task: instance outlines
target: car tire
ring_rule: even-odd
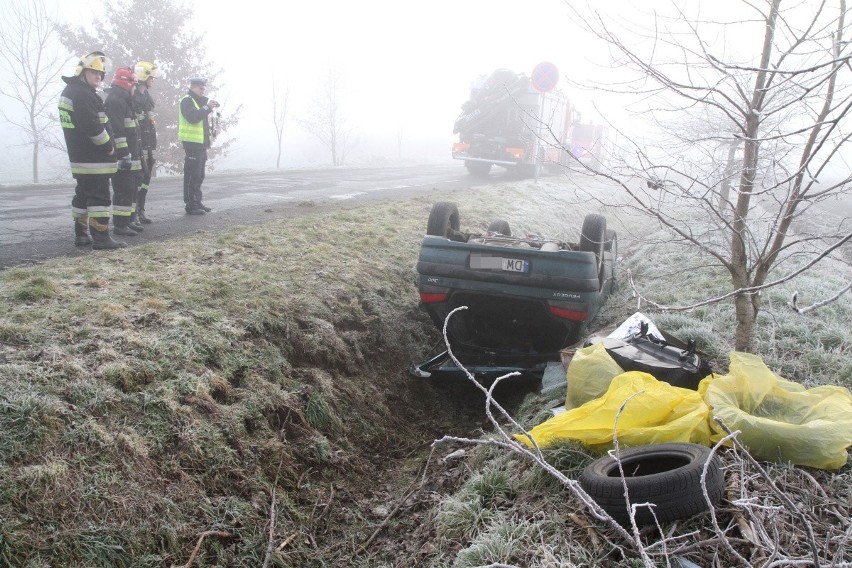
[[[436,202],[432,207],[429,216],[427,226],[427,235],[437,236],[449,238],[452,233],[459,231],[460,225],[459,213],[456,204],[451,202]]]
[[[606,218],[598,214],[590,214],[585,217],[582,227],[580,240],[578,249],[582,251],[595,253],[597,262],[598,276],[602,284],[603,274],[603,256],[606,239]]]
[[[610,254],[612,266],[611,270],[610,293],[613,293],[617,288],[616,265],[618,256],[617,247],[617,232],[608,228],[605,233],[605,239],[604,250]]]
[[[608,455],[596,460],[586,467],[580,477],[580,484],[593,500],[619,523],[626,526],[630,524],[630,513],[623,493],[626,483],[631,504],[654,503],[653,514],[647,506],[636,508],[636,524],[640,526],[655,524],[654,515],[660,523],[687,518],[708,510],[720,500],[724,493],[724,477],[719,458],[714,455],[707,468],[706,487],[710,504],[705,497],[701,482],[702,472],[711,455],[710,448],[693,443],[664,443],[637,447],[621,452],[621,464],[626,477],[621,479],[618,463],[612,456]]]
[[[488,226],[487,230],[490,234],[490,232],[497,233],[504,236],[511,236],[511,230],[509,224],[506,220],[501,219],[497,219]]]
[[[613,255],[617,254],[617,236],[616,231],[610,229],[606,229],[605,234],[604,250],[613,253]]]

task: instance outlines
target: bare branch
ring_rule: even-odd
[[[836,301],[846,293],[852,289],[852,281],[835,294],[827,299],[815,303],[809,306],[800,308],[797,303],[799,291],[794,292],[791,299],[790,306],[794,311],[800,314],[804,314],[815,310],[830,304]]]

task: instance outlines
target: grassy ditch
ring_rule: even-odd
[[[526,231],[576,241],[584,215],[598,210],[609,189],[552,178],[534,182],[499,183],[489,187],[299,217],[111,253],[99,253],[0,272],[0,566],[184,566],[192,556],[196,566],[477,566],[498,557],[527,566],[593,565],[610,537],[544,475],[511,457],[485,448],[456,461],[427,457],[430,441],[445,434],[468,435],[483,427],[481,401],[455,389],[437,389],[408,380],[404,369],[425,354],[439,336],[417,305],[415,262],[431,204],[441,199],[458,202],[463,228],[483,230],[495,218],[507,219],[516,235]],[[783,307],[789,291],[770,292],[761,341],[768,364],[796,381],[851,385],[852,365],[848,299],[808,317],[792,316]],[[674,270],[653,270],[669,253],[662,242],[650,245],[644,224],[620,212],[611,217],[628,265],[639,280],[666,294],[686,293]],[[667,332],[697,338],[721,365],[731,344],[728,305],[687,314],[649,314]],[[615,325],[638,308],[629,287],[623,284],[599,318],[598,326]],[[581,447],[552,449],[554,461],[571,470],[592,459]],[[529,425],[540,419],[552,399],[526,399],[517,414]],[[849,468],[831,484],[820,478],[829,495],[845,480],[848,500]],[[812,276],[812,292],[831,287],[831,278]]]

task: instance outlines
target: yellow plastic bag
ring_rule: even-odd
[[[532,429],[530,433],[540,447],[564,440],[577,440],[601,450],[611,447],[616,416],[626,400],[630,398],[618,420],[618,437],[620,445],[631,446],[669,442],[691,442],[706,445],[710,444],[709,409],[698,392],[670,385],[642,372],[632,371],[616,376],[603,396],[552,418]],[[515,438],[531,447],[532,444],[526,436],[516,434]]]
[[[834,386],[824,386],[808,389],[799,384],[780,378],[769,369],[758,356],[746,353],[733,352],[730,357],[731,363],[728,375],[703,379],[699,389],[714,415],[718,417],[733,431],[741,430],[738,439],[757,460],[783,462],[826,469],[841,468],[847,461],[847,448],[852,445],[852,395],[848,389]],[[726,433],[713,421],[714,440],[721,439]]]
[[[599,343],[577,350],[570,362],[566,373],[567,383],[566,408],[576,408],[587,402],[598,398],[608,391],[612,378],[625,372],[607,352],[603,343]]]

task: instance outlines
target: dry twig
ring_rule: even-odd
[[[214,536],[224,538],[232,538],[233,534],[228,532],[222,531],[214,531],[206,531],[201,534],[193,551],[188,561],[184,566],[184,568],[190,568],[194,560],[198,553],[205,538],[209,536]]]
[[[787,507],[790,512],[799,519],[805,529],[808,543],[811,551],[813,566],[817,568],[821,566],[817,547],[814,536],[813,528],[810,522],[790,498],[782,491],[777,486],[765,470],[760,465],[749,453],[727,426],[720,418],[714,416],[714,419],[727,434],[739,450],[744,454],[751,465],[756,468],[773,491]],[[772,527],[778,526],[773,523]]]

